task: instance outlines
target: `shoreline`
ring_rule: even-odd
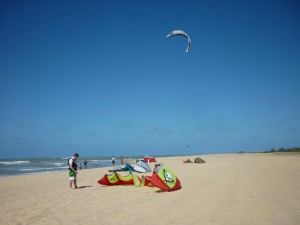
[[[170,155],[164,156],[166,155],[160,156],[155,156],[156,159],[170,158],[177,157],[194,157],[199,156],[204,157],[228,155],[246,155],[244,154],[251,155],[257,154],[270,155],[284,155],[295,156],[300,155],[300,152],[246,152],[242,154],[238,153],[216,153],[192,155]],[[67,168],[63,169],[53,169],[53,171],[49,171],[45,170],[46,171],[33,172],[13,174],[6,174],[0,175],[0,179],[5,177],[18,176],[26,176],[42,174],[47,174],[63,172],[62,173],[69,171],[68,170]],[[111,165],[106,165],[104,166],[94,167],[88,168],[84,168],[78,171],[87,170],[101,168],[107,168],[114,167]],[[62,159],[62,158],[58,158],[51,157],[49,158],[17,158],[28,161],[31,159],[46,159],[44,160],[51,159]],[[130,161],[129,164],[134,165],[132,164],[136,164],[131,162],[139,158],[139,156],[133,156],[129,158],[126,159]],[[101,159],[101,161],[107,164],[108,164],[112,161],[109,159]],[[94,158],[104,158],[102,157],[90,157],[91,161],[95,161]],[[89,157],[83,157],[83,159],[87,158]],[[119,166],[121,165],[117,164],[115,164]],[[6,160],[4,159],[0,159],[1,160]],[[65,160],[65,158],[63,158],[63,160]]]
[[[177,157],[194,157],[199,156],[203,157],[218,156],[239,155],[251,155],[260,154],[268,156],[266,155],[283,156],[281,155],[290,156],[300,156],[300,152],[246,152],[242,154],[238,153],[216,153],[193,155],[180,155],[156,156],[155,155],[156,159],[172,158]],[[23,173],[7,175],[6,174],[2,175],[0,175],[0,179],[13,176],[13,177],[38,175],[39,174],[45,174],[60,173],[64,173],[68,172],[68,171],[67,167],[66,169],[61,169],[50,171],[44,171],[28,173]],[[105,166],[86,168],[79,170],[80,171],[95,169],[106,168],[110,168],[114,166],[106,165]],[[108,159],[103,159],[105,160],[100,160],[108,163],[112,160]],[[132,157],[127,159],[131,161],[135,159],[133,155]],[[33,158],[17,158],[20,159],[29,160]],[[95,158],[103,158],[101,157],[92,157]],[[55,157],[51,157],[52,160]],[[134,164],[132,163],[128,163],[132,165]],[[86,156],[82,159],[87,158]],[[43,158],[46,159],[51,159],[49,158]],[[39,159],[41,158],[36,158]],[[56,158],[59,159],[61,158]],[[118,165],[120,164],[115,164]]]
[[[9,165],[17,166],[20,167],[21,168],[16,168],[16,170],[22,171],[20,172],[15,172],[15,174],[0,174],[0,179],[3,177],[30,175],[43,174],[47,174],[60,172],[64,172],[68,171],[68,168],[66,164],[63,169],[59,167],[57,168],[54,167],[50,168],[35,168],[29,167],[32,169],[26,169],[22,168],[19,166],[21,166],[19,162],[26,162],[23,166],[31,166],[30,161],[42,160],[46,161],[51,160],[60,160],[63,162],[57,163],[63,165],[68,163],[64,162],[68,159],[62,158],[57,158],[51,157],[49,158],[18,158],[18,160],[14,160],[6,161],[10,159],[0,159],[0,165],[2,162],[2,169],[9,169]],[[100,168],[106,168],[113,167],[111,164],[111,159],[105,159],[108,157],[103,157],[99,156],[101,157],[82,157],[84,158],[78,160],[78,165],[84,161],[82,160],[88,159],[89,165],[86,169],[83,165],[81,170]],[[130,165],[135,165],[136,160],[142,158],[139,156],[133,156],[125,159],[125,163],[127,161]],[[173,156],[160,156],[156,158],[173,157],[180,157],[175,155]],[[121,166],[119,160],[116,160],[116,166]],[[41,171],[33,172],[23,172],[26,171],[30,171],[33,170],[39,170]],[[99,164],[95,166],[91,166],[96,162],[100,163]]]

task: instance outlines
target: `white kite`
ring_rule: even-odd
[[[168,38],[176,35],[180,35],[186,37],[188,40],[188,44],[187,48],[185,52],[189,52],[189,50],[191,47],[191,40],[189,36],[183,31],[179,30],[175,30],[173,31],[165,37]]]

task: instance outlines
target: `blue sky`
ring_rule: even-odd
[[[259,151],[274,148],[300,146],[300,6],[296,1],[103,1],[1,1],[0,18],[0,157],[38,157],[65,156],[77,152],[83,156],[193,154],[224,153],[240,151]],[[184,53],[188,42],[182,37],[164,38],[168,33],[177,29],[185,30],[193,40],[190,53]]]

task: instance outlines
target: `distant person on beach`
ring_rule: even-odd
[[[125,160],[123,156],[121,156],[120,159],[121,165],[124,165],[124,160]]]
[[[69,176],[70,184],[70,188],[72,188],[72,184],[74,183],[74,187],[75,189],[79,188],[77,186],[77,181],[76,183],[77,177],[77,173],[78,175],[77,169],[78,165],[77,165],[76,161],[79,157],[79,154],[77,153],[75,153],[73,157],[69,159],[68,163],[69,165]]]
[[[86,159],[84,162],[85,170],[87,167],[88,161]]]
[[[113,155],[112,160],[112,164],[115,165],[115,157]]]

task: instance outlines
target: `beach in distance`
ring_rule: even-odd
[[[105,175],[112,166],[92,169],[80,170],[78,176],[78,189],[70,189],[67,170],[56,172],[14,176],[0,176],[0,224],[15,225],[72,225],[76,224],[89,225],[127,225],[137,223],[141,223],[149,225],[172,225],[196,224],[211,225],[300,225],[300,154],[276,153],[247,153],[243,154],[204,155],[200,157],[207,162],[202,164],[190,163],[183,163],[183,160],[192,159],[198,156],[157,157],[159,161],[163,163],[181,180],[182,189],[172,192],[164,192],[155,187],[113,186],[102,186],[96,182]],[[148,163],[153,171],[154,163]],[[151,175],[151,172],[137,176]],[[120,173],[127,175],[128,171]]]

